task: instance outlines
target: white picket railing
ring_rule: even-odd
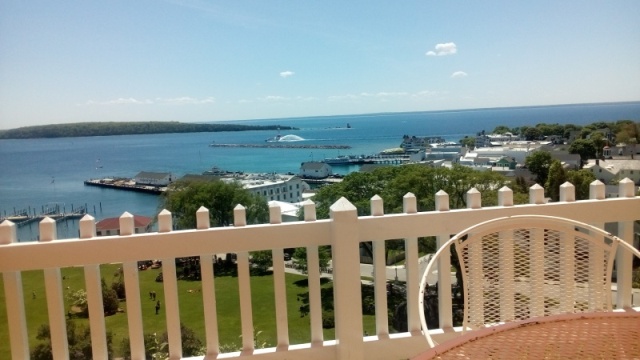
[[[467,209],[449,210],[449,196],[441,191],[436,194],[436,211],[417,212],[417,200],[411,193],[404,196],[404,213],[384,215],[382,199],[376,196],[371,200],[371,216],[358,217],[356,208],[344,198],[332,205],[330,220],[316,220],[314,203],[308,201],[304,206],[304,221],[281,224],[279,207],[270,207],[270,224],[247,225],[244,207],[236,206],[233,227],[210,228],[208,209],[202,208],[197,212],[197,230],[172,231],[172,215],[164,210],[158,215],[158,233],[134,234],[133,215],[126,213],[120,218],[120,236],[95,237],[95,219],[86,215],[80,222],[80,238],[61,241],[55,239],[55,221],[47,218],[40,223],[40,241],[33,243],[16,243],[16,226],[7,221],[0,224],[0,272],[3,276],[10,337],[10,344],[0,344],[0,348],[9,346],[13,359],[29,359],[29,345],[21,272],[31,270],[44,270],[52,348],[55,359],[68,359],[64,304],[60,268],[84,266],[93,354],[95,359],[107,357],[106,329],[101,296],[100,264],[122,263],[126,287],[127,312],[132,359],[145,359],[137,260],[161,259],[163,265],[165,304],[170,359],[182,359],[179,302],[175,264],[175,258],[200,255],[206,337],[207,359],[225,358],[296,359],[399,359],[412,357],[428,348],[420,326],[418,290],[422,266],[418,253],[418,237],[435,236],[439,245],[456,233],[476,223],[503,216],[533,214],[565,217],[602,227],[615,228],[616,235],[633,244],[634,238],[634,222],[640,220],[640,198],[634,195],[634,183],[627,179],[620,181],[618,198],[605,199],[604,185],[598,181],[591,184],[590,200],[576,201],[573,185],[566,183],[561,186],[561,202],[545,204],[544,189],[537,185],[530,188],[530,204],[514,206],[512,190],[505,188],[499,190],[499,206],[482,208],[480,193],[472,188],[467,194]],[[212,257],[218,253],[237,253],[243,349],[240,353],[220,353]],[[272,250],[277,336],[276,348],[254,349],[253,337],[254,333],[250,279],[249,251]],[[307,247],[311,342],[306,344],[290,345],[286,305],[284,248]],[[391,334],[388,326],[384,242],[390,239],[405,239],[408,332]],[[376,324],[376,335],[363,337],[359,245],[366,241],[373,241]],[[335,341],[323,339],[318,246],[331,245],[334,288]],[[457,331],[442,331],[453,327],[451,308],[451,271],[442,271],[438,273],[440,329],[430,331],[437,337],[457,336]],[[616,306],[620,308],[632,306],[631,257],[617,258],[617,277]],[[446,255],[440,265],[443,270],[451,268]]]

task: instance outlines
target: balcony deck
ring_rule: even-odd
[[[95,237],[95,219],[86,215],[80,222],[79,239],[55,240],[55,222],[47,218],[40,223],[40,241],[32,243],[16,243],[15,225],[7,221],[0,224],[0,272],[3,278],[10,338],[9,344],[0,344],[0,350],[8,346],[13,359],[27,359],[32,345],[28,340],[22,272],[33,270],[44,270],[47,307],[54,359],[69,358],[66,334],[66,315],[60,269],[70,267],[83,267],[85,276],[93,358],[107,358],[106,324],[102,309],[100,264],[122,263],[127,295],[127,317],[132,359],[145,359],[143,318],[137,261],[158,258],[163,262],[164,309],[166,316],[170,359],[183,359],[181,340],[178,283],[175,268],[175,258],[199,255],[202,277],[201,284],[204,309],[206,354],[197,359],[245,358],[268,359],[401,359],[413,357],[429,347],[420,327],[418,290],[424,264],[419,258],[418,237],[434,236],[440,246],[452,235],[474,224],[498,217],[529,214],[565,217],[604,228],[638,248],[634,226],[640,219],[640,198],[634,195],[634,183],[627,179],[620,181],[618,198],[604,199],[604,184],[596,181],[591,185],[590,200],[576,201],[572,184],[561,186],[561,202],[545,204],[543,187],[535,186],[530,189],[530,204],[513,206],[513,194],[507,187],[500,190],[498,207],[481,207],[481,194],[473,189],[467,193],[467,209],[450,210],[448,195],[440,191],[436,196],[436,211],[417,212],[417,199],[411,194],[404,196],[404,213],[384,215],[381,197],[371,199],[371,216],[358,217],[356,208],[344,198],[332,205],[330,220],[316,220],[314,203],[308,201],[304,207],[304,221],[281,224],[279,207],[270,207],[270,224],[247,225],[243,206],[236,207],[233,227],[211,228],[207,209],[200,208],[196,230],[173,231],[171,214],[163,210],[158,216],[158,233],[134,234],[133,217],[126,212],[120,219],[120,236]],[[241,315],[242,352],[220,353],[219,329],[216,308],[215,277],[213,273],[213,254],[236,252]],[[249,251],[272,250],[277,344],[272,348],[256,349],[253,341],[254,323],[250,278]],[[307,247],[310,320],[310,342],[291,345],[286,304],[284,248]],[[404,277],[407,291],[407,332],[391,333],[387,311],[387,270],[385,263],[384,243],[392,239],[404,239],[406,258]],[[327,340],[323,336],[318,246],[332,246],[335,329],[335,340]],[[373,283],[375,287],[376,333],[364,337],[361,292],[360,242],[373,242]],[[460,334],[453,324],[450,271],[442,271],[436,276],[439,288],[439,329],[429,330],[440,341]],[[632,288],[632,262],[630,257],[619,256],[616,261],[617,282],[612,294],[616,308],[639,306],[640,296]]]

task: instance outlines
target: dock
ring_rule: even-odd
[[[157,186],[136,184],[134,180],[129,178],[103,178],[101,179],[92,179],[84,181],[85,186],[92,186],[139,192],[154,194],[158,195],[163,193],[167,190],[167,186]]]
[[[0,222],[7,220],[15,223],[18,228],[34,222],[39,222],[48,217],[58,222],[71,219],[78,219],[83,217],[87,212],[86,206],[82,206],[75,209],[70,212],[60,211],[60,207],[44,208],[40,214],[31,213],[25,210],[21,211],[17,214],[5,217],[0,217]]]

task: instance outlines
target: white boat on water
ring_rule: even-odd
[[[268,142],[289,142],[304,141],[305,139],[299,136],[291,134],[285,135],[283,136],[279,134],[271,138],[266,139],[265,141]]]

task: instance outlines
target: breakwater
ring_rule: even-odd
[[[328,145],[306,144],[276,143],[254,144],[231,144],[213,143],[208,146],[212,147],[235,148],[271,148],[294,149],[349,149],[352,147],[348,145]]]

